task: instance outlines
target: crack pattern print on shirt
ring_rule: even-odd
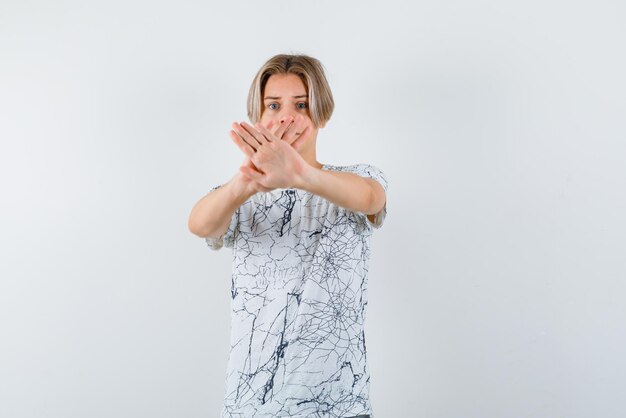
[[[224,246],[233,249],[233,271],[231,279],[231,337],[222,417],[350,417],[369,414],[373,416],[369,395],[370,374],[368,369],[364,325],[367,303],[367,278],[371,236],[374,229],[380,228],[386,215],[386,205],[376,216],[376,222],[372,223],[364,213],[351,211],[335,205],[323,198],[299,189],[277,189],[270,192],[253,194],[233,215],[228,229],[220,239],[207,238],[206,242],[211,249],[218,250]],[[324,165],[323,170],[347,171],[377,180],[387,191],[387,181],[383,172],[372,165],[357,164],[349,166]]]

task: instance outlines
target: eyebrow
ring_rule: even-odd
[[[272,99],[277,100],[282,98],[278,96],[267,96],[263,99],[265,100]],[[292,96],[294,98],[308,98],[308,95],[304,94],[306,95],[302,95]]]

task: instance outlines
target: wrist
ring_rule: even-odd
[[[308,164],[305,164],[303,169],[300,174],[295,177],[295,182],[294,187],[300,189],[308,191],[312,191],[319,182],[319,178],[322,170],[312,166]]]
[[[244,175],[239,171],[231,180],[232,187],[231,191],[234,198],[240,200],[242,203],[249,199],[252,195],[256,194],[256,191],[251,183],[243,178]]]

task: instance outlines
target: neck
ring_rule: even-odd
[[[322,168],[323,164],[318,162],[316,159],[315,155],[309,156],[305,155],[301,155],[304,160],[311,166],[315,168],[320,169]]]
[[[318,169],[322,168],[323,164],[318,162],[316,158],[316,140],[317,134],[315,134],[308,142],[303,145],[309,145],[303,149],[300,149],[300,154],[303,159],[311,166]]]

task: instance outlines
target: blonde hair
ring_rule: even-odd
[[[251,123],[259,122],[264,109],[263,98],[266,83],[272,74],[294,74],[299,76],[305,87],[309,102],[308,111],[311,119],[316,128],[323,126],[330,118],[334,109],[334,103],[333,96],[320,61],[312,57],[300,54],[296,55],[279,54],[271,58],[263,65],[254,78],[249,91],[247,102],[247,112]]]

